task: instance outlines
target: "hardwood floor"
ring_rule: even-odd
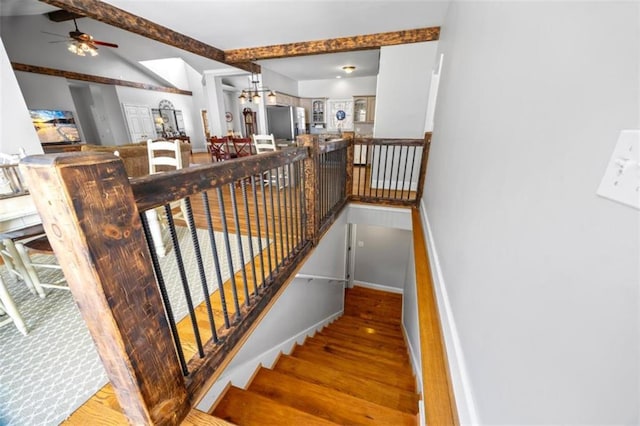
[[[415,392],[415,382],[400,325],[401,301],[399,295],[356,287],[347,291],[344,315],[312,338],[307,339],[304,344],[296,347],[291,355],[282,355],[272,369],[260,368],[245,390],[231,386],[220,399],[212,411],[215,416],[240,425],[289,424],[417,425],[418,398]]]

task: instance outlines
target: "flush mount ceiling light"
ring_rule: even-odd
[[[356,67],[351,65],[346,65],[348,66],[343,66],[342,68],[345,73],[349,74],[355,71]]]
[[[260,82],[258,74],[252,71],[250,79],[250,87],[243,89],[238,99],[242,105],[248,101],[256,104],[260,104],[261,98],[260,93],[269,92],[267,96],[267,103],[270,105],[276,105],[276,94],[271,90],[267,88],[257,88]]]

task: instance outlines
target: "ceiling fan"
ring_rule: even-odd
[[[75,30],[69,32],[68,46],[68,50],[77,55],[81,56],[85,56],[88,54],[92,56],[98,55],[97,46],[102,46],[114,48],[118,48],[117,44],[96,40],[94,39],[92,35],[79,31],[76,19],[73,19]],[[54,35],[61,37],[65,37],[58,34],[45,32],[43,33]],[[53,41],[52,43],[57,43],[57,41]]]

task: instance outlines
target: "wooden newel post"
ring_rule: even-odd
[[[123,164],[117,157],[106,154],[83,154],[73,153],[27,157],[20,166],[25,176],[48,237],[63,270],[74,298],[91,334],[124,413],[132,424],[172,425],[180,423],[191,409],[184,381],[163,310],[138,212]]]
[[[309,148],[309,157],[305,159],[303,164],[304,170],[305,186],[304,190],[305,196],[306,226],[305,233],[305,237],[312,242],[314,246],[317,244],[317,238],[319,227],[319,184],[318,180],[319,170],[319,140],[316,135],[299,135],[297,139],[299,146],[303,146]]]
[[[424,144],[419,172],[417,189],[416,194],[416,200],[419,206],[420,201],[422,197],[426,175],[426,171],[429,153],[432,134],[431,132],[426,132],[424,138],[425,143]]]
[[[347,148],[346,169],[345,194],[348,199],[353,193],[353,181],[354,159],[354,146],[355,132],[343,132],[343,137],[348,140],[349,140],[349,144]]]

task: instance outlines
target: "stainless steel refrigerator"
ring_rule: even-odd
[[[306,133],[305,120],[305,112],[304,108],[288,106],[266,106],[268,133],[272,133],[276,139],[293,141],[297,135]]]

